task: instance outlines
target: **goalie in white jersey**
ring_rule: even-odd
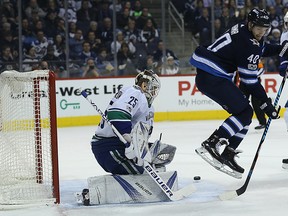
[[[102,119],[97,128],[91,142],[92,150],[95,157],[100,166],[107,172],[113,174],[142,174],[144,169],[139,162],[142,158],[137,158],[137,154],[134,150],[134,146],[138,144],[131,142],[133,134],[132,129],[139,122],[143,122],[148,128],[150,136],[152,132],[154,116],[154,109],[152,105],[153,101],[157,96],[160,90],[161,86],[159,78],[152,70],[145,70],[137,75],[135,79],[135,85],[128,87],[123,87],[111,100],[105,112],[105,115],[109,120],[130,144],[129,148],[125,148],[125,146],[115,134],[110,126]],[[149,143],[150,149],[152,156],[152,164],[155,168],[162,167],[171,162],[174,156],[177,147],[162,143],[158,139],[153,143]]]

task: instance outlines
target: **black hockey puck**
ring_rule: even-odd
[[[201,179],[201,177],[199,176],[194,176],[194,180],[197,181]]]

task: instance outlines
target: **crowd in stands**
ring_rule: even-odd
[[[1,32],[0,37],[0,73],[6,70],[19,70],[19,57],[23,62],[21,66],[23,71],[31,71],[38,67],[40,61],[47,61],[50,69],[56,72],[59,77],[89,77],[123,75],[134,75],[143,69],[152,69],[159,74],[180,74],[179,60],[174,52],[166,47],[166,56],[163,57],[163,42],[161,38],[161,30],[147,7],[139,0],[116,0],[116,39],[114,43],[113,22],[113,12],[114,6],[111,0],[67,0],[67,12],[65,8],[64,0],[49,0],[45,1],[35,0],[21,0],[22,19],[19,21],[18,0],[0,0],[0,12],[1,16],[0,25]],[[183,15],[186,27],[202,45],[208,44],[219,37],[230,27],[239,22],[245,22],[247,14],[253,7],[264,8],[269,12],[272,22],[272,31],[266,39],[269,43],[279,43],[280,36],[283,29],[283,17],[288,10],[288,0],[215,0],[213,9],[211,6],[212,0],[170,0]],[[277,57],[263,60],[267,71],[277,71],[279,62]],[[212,12],[214,16],[214,39],[212,32]],[[19,54],[19,37],[21,37],[22,49]],[[66,11],[67,13],[68,29],[66,29]],[[19,35],[19,26],[22,34]]]
[[[280,37],[283,30],[283,18],[288,10],[288,0],[214,0],[213,9],[211,6],[212,0],[172,0],[178,11],[182,13],[185,21],[186,28],[192,32],[193,36],[199,40],[199,44],[203,45],[207,45],[219,37],[229,28],[238,23],[246,22],[247,15],[251,9],[255,7],[267,10],[270,16],[272,27],[270,33],[266,38],[267,43],[280,43]],[[279,61],[278,57],[276,56],[272,58],[265,58],[263,59],[266,71],[274,72],[278,71]],[[212,36],[212,12],[214,15],[214,39]]]
[[[0,73],[6,70],[19,70],[19,58],[22,57],[22,71],[30,71],[36,69],[40,62],[44,61],[48,63],[50,69],[56,72],[59,77],[64,77],[68,74],[64,72],[69,70],[69,77],[90,77],[124,75],[134,75],[140,71],[147,68],[153,68],[157,73],[161,74],[163,61],[162,55],[163,45],[160,35],[160,30],[148,8],[144,6],[140,0],[120,0],[116,1],[116,40],[114,43],[113,20],[113,12],[114,6],[112,0],[67,0],[67,10],[65,10],[65,0],[49,0],[45,1],[35,0],[22,0],[21,10],[22,18],[19,22],[19,15],[17,0],[0,0],[0,9],[1,19],[0,27],[1,31],[0,40],[0,48],[1,52],[0,61]],[[178,59],[172,51],[168,49],[167,57],[173,58],[173,68],[177,63]],[[22,53],[19,53],[19,38],[21,36],[22,45]],[[68,29],[65,28],[66,13],[67,11]],[[20,21],[22,34],[19,36],[19,23]],[[173,70],[168,73],[177,73],[178,71]],[[118,61],[113,61],[116,54]],[[69,60],[67,65],[66,58]]]

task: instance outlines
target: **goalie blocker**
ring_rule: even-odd
[[[80,192],[75,194],[78,204],[91,205],[108,204],[131,203],[139,203],[154,202],[169,201],[169,199],[166,194],[165,194],[148,174],[143,174],[141,175],[109,175],[97,176],[88,178],[88,190],[86,189],[83,190],[84,193]],[[178,177],[176,171],[170,171],[168,172],[156,173],[161,177],[164,183],[170,188],[166,190],[178,191]]]

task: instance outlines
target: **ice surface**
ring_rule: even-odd
[[[92,176],[106,174],[96,162],[91,152],[89,142],[94,132],[95,126],[63,128],[58,129],[59,155],[61,198],[61,204],[57,206],[43,206],[24,208],[13,210],[0,210],[0,216],[37,216],[41,215],[48,216],[96,216],[115,215],[160,216],[175,215],[180,216],[185,215],[202,216],[237,216],[241,215],[282,216],[287,214],[288,208],[288,170],[282,169],[282,158],[288,158],[288,134],[284,120],[280,119],[272,122],[261,151],[249,185],[246,192],[242,195],[232,200],[226,201],[220,201],[217,196],[227,190],[235,190],[242,186],[245,180],[261,138],[263,131],[255,131],[254,127],[258,124],[254,119],[249,132],[239,148],[244,151],[236,161],[246,169],[242,179],[238,180],[216,170],[197,155],[194,150],[199,147],[202,141],[209,137],[212,132],[223,122],[218,120],[212,121],[157,122],[156,122],[151,140],[157,139],[162,132],[162,141],[177,146],[176,154],[173,162],[167,166],[167,170],[178,170],[179,188],[192,183],[198,188],[194,194],[183,200],[175,202],[140,204],[118,204],[86,207],[77,205],[74,200],[73,193],[80,191],[87,186],[86,178]],[[196,182],[192,179],[197,175],[201,176],[201,180]]]

